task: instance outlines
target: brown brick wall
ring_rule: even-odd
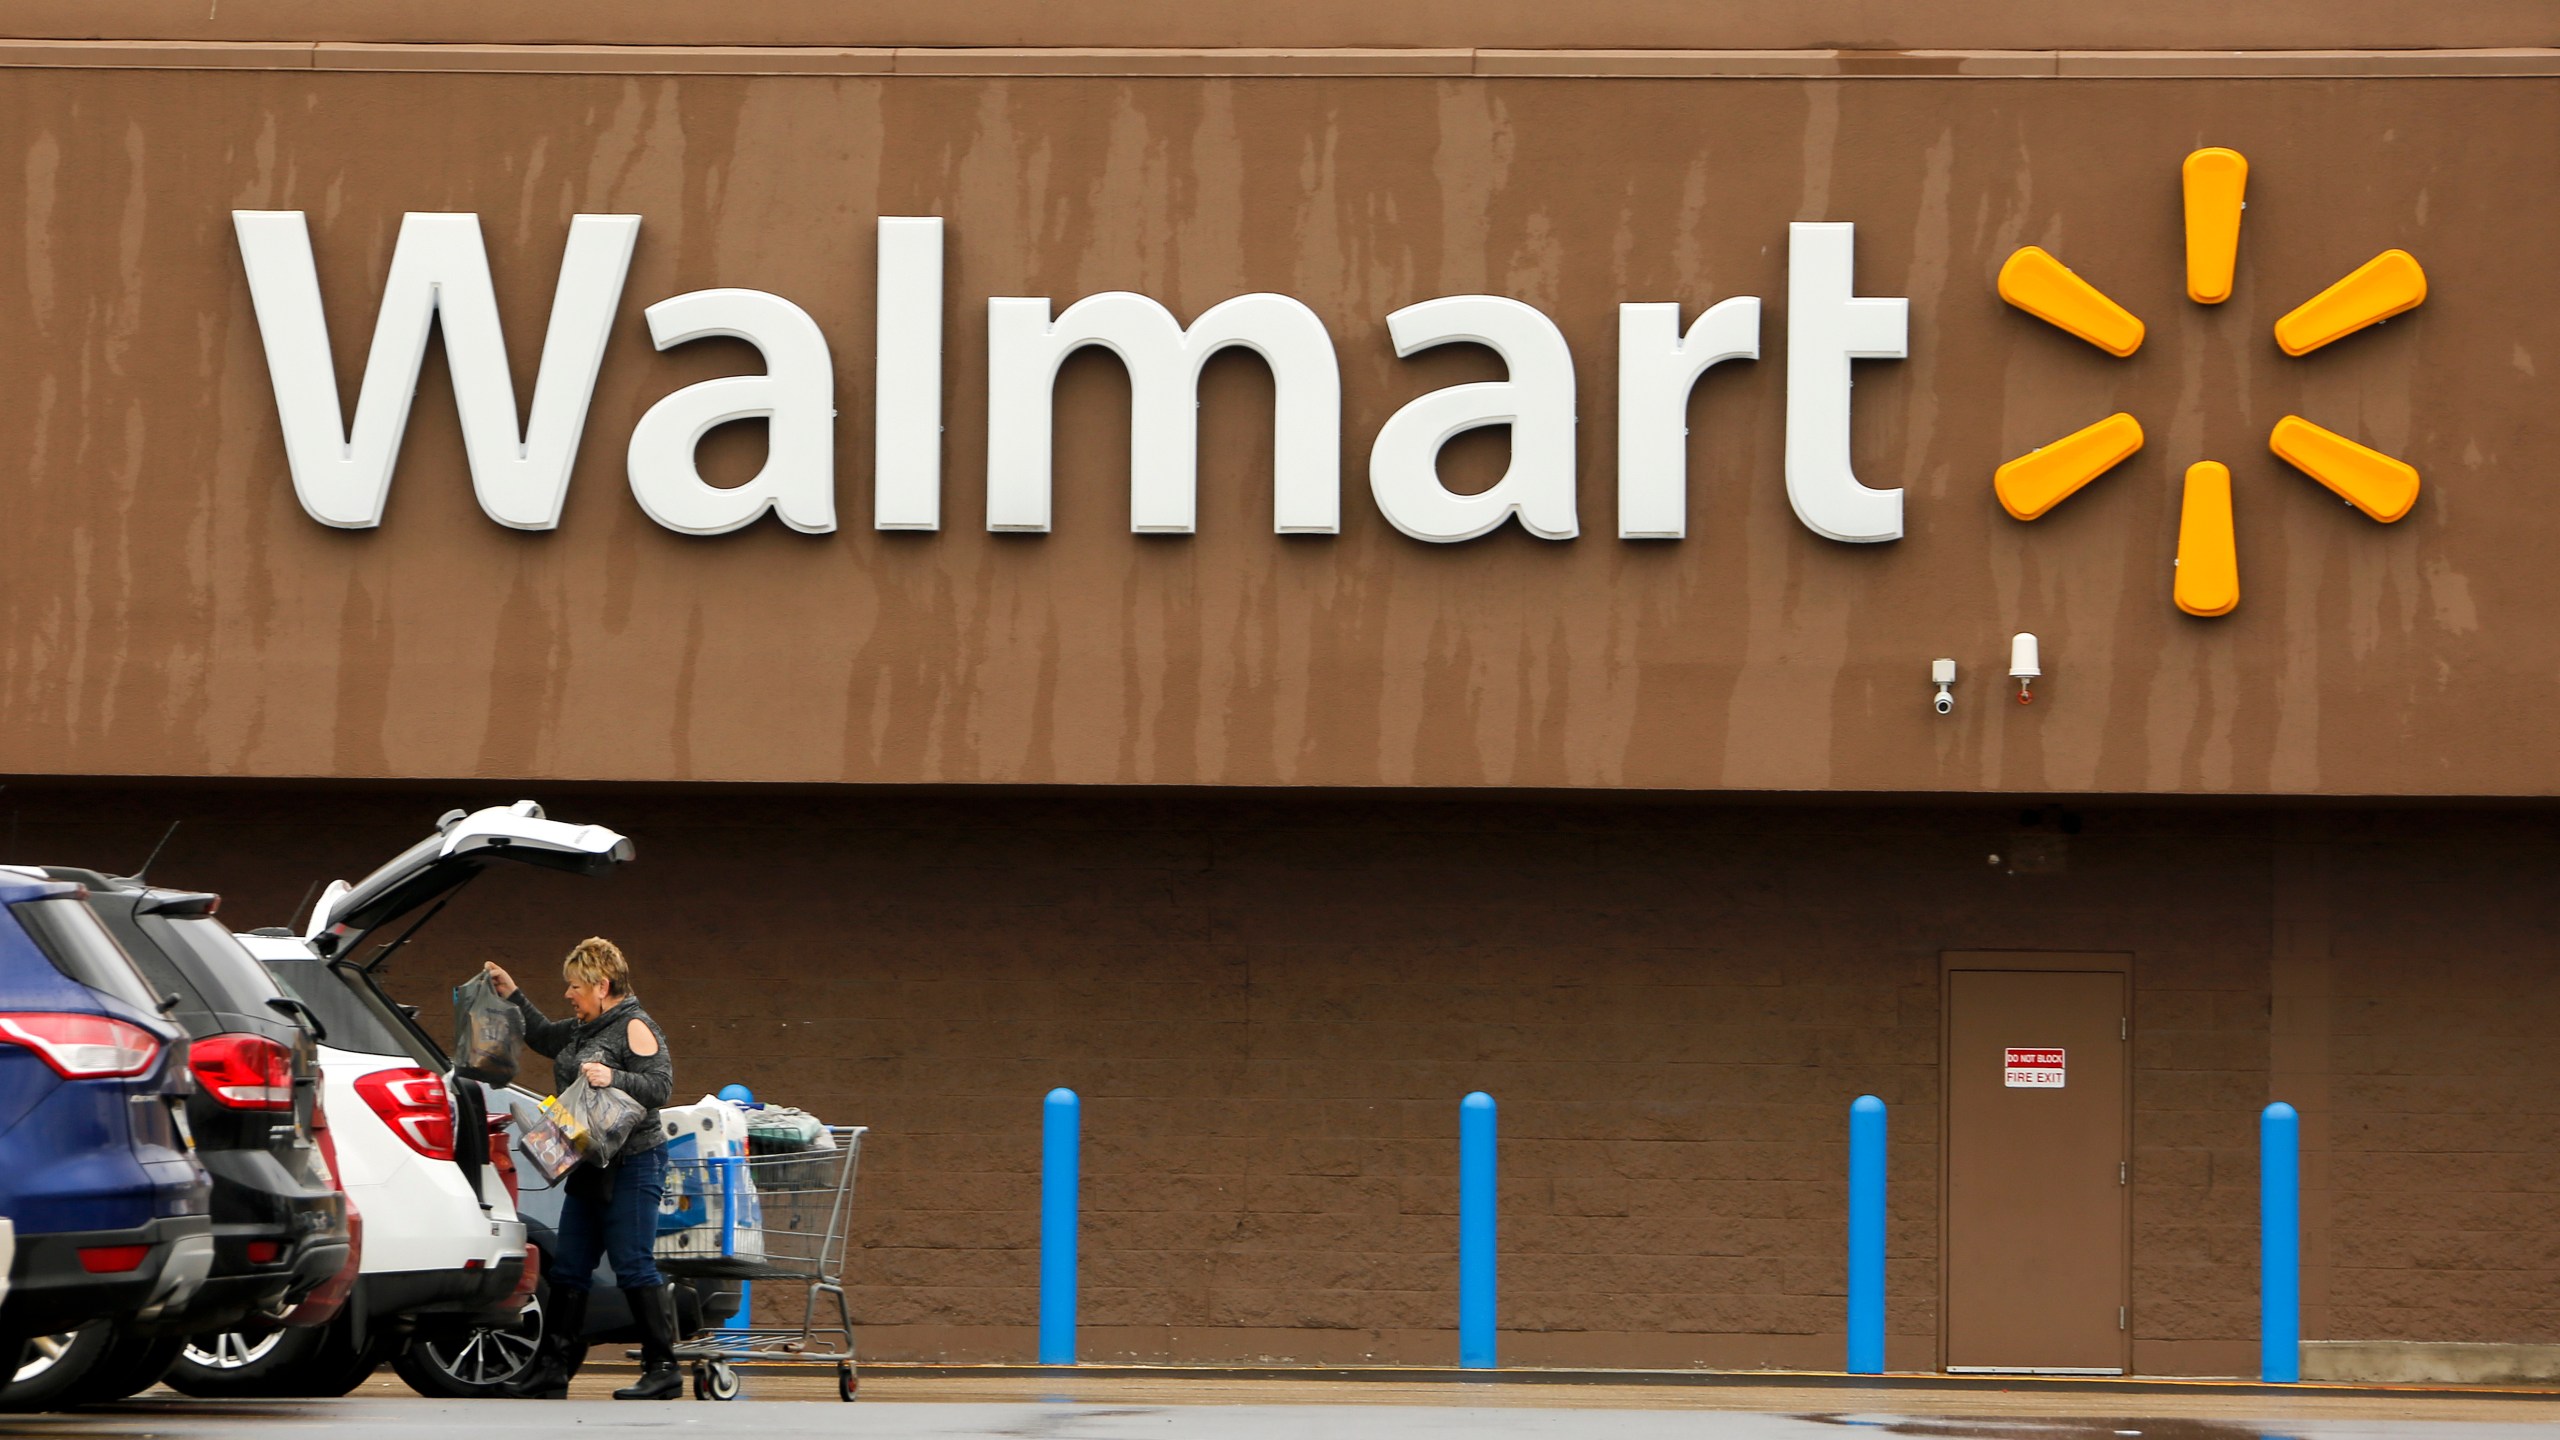
[[[2539,819],[2489,813],[2430,824],[2342,825],[2332,837],[2333,971],[2333,1254],[2327,1323],[2331,1339],[2560,1342],[2560,1021],[2560,851]]]
[[[1934,1364],[1938,1276],[1937,1075],[1944,950],[2126,950],[2136,955],[2133,1290],[2137,1369],[2231,1374],[2255,1363],[2256,1111],[2269,1097],[2273,858],[2280,842],[2328,856],[2316,902],[2334,906],[2334,984],[2328,1209],[2325,1334],[2339,1338],[2554,1339],[2560,1154],[2546,1133],[2560,990],[2551,978],[2558,826],[2538,815],[2293,815],[2240,808],[2088,811],[2051,873],[2016,874],[2017,809],[1497,800],[726,793],[556,789],[555,813],[614,824],[638,838],[642,862],[614,883],[515,873],[485,879],[398,962],[398,984],[424,1005],[485,955],[535,975],[585,932],[621,938],[676,1047],[684,1092],[734,1081],[876,1129],[863,1168],[855,1296],[872,1356],[1027,1357],[1035,1312],[1038,1103],[1053,1084],[1085,1095],[1084,1352],[1092,1358],[1446,1361],[1454,1357],[1455,1106],[1475,1087],[1502,1101],[1504,1359],[1517,1363],[1837,1366],[1840,1350],[1846,1104],[1864,1090],[1892,1103],[1891,1363]],[[171,817],[190,817],[156,874],[226,890],[235,925],[278,920],[310,881],[360,871],[418,833],[444,805],[500,799],[434,789],[17,788],[0,797],[18,857],[132,864]]]

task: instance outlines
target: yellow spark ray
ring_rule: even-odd
[[[1998,292],[2004,301],[2119,357],[2131,356],[2139,347],[2146,331],[2142,321],[2038,246],[2026,246],[2015,252],[2004,264],[1998,276]]]
[[[1995,475],[1995,491],[2005,511],[2020,521],[2034,520],[2139,450],[2145,439],[2138,421],[2128,413],[2117,413],[2000,466]]]
[[[2300,357],[2353,333],[2414,308],[2425,300],[2428,288],[2422,268],[2408,252],[2395,248],[2381,253],[2280,319],[2273,328],[2276,340],[2287,355]]]
[[[2420,473],[2406,462],[2362,445],[2297,416],[2287,415],[2275,425],[2268,442],[2273,453],[2333,491],[2370,518],[2386,524],[2398,521],[2410,511],[2420,491]]]
[[[2189,466],[2185,478],[2173,599],[2180,610],[2202,618],[2229,614],[2240,601],[2229,469],[2219,462],[2203,461]]]
[[[2192,151],[2182,166],[2186,244],[2187,291],[2191,299],[2202,304],[2220,304],[2232,294],[2248,164],[2240,153],[2220,146]]]

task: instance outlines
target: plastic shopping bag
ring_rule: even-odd
[[[838,1173],[835,1140],[826,1126],[806,1112],[792,1107],[769,1106],[754,1113],[748,1120],[749,1153],[758,1157],[768,1184],[796,1189],[822,1189],[831,1187]]]
[[[616,1088],[583,1082],[571,1084],[559,1099],[559,1110],[585,1134],[581,1146],[587,1161],[598,1166],[609,1164],[645,1118],[646,1110],[635,1098]]]
[[[523,1036],[522,1018],[515,1007],[497,995],[485,970],[454,989],[455,1029],[454,1060],[457,1073],[491,1086],[506,1086],[516,1076],[518,1048]]]

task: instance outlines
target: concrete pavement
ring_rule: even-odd
[[[731,1403],[616,1404],[603,1395],[617,1377],[587,1377],[568,1403],[423,1401],[381,1377],[342,1401],[207,1404],[159,1392],[126,1404],[69,1415],[9,1416],[8,1433],[48,1440],[228,1440],[304,1434],[362,1440],[560,1440],[624,1432],[784,1440],[819,1436],[901,1440],[1541,1440],[2053,1440],[2551,1440],[2560,1425],[2560,1398],[2405,1396],[2366,1391],[2235,1394],[2203,1386],[2166,1392],[1938,1391],[1750,1383],[1704,1387],[1165,1379],[1081,1376],[916,1377],[874,1374],[855,1406],[834,1400],[832,1372],[748,1376],[746,1399]]]

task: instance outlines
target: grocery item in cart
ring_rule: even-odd
[[[795,1186],[822,1186],[830,1183],[837,1145],[828,1127],[806,1112],[791,1107],[769,1106],[746,1117],[749,1154],[769,1163],[759,1166],[768,1184],[783,1183]],[[796,1162],[780,1159],[792,1156],[803,1157]]]
[[[755,1180],[744,1157],[698,1154],[699,1136],[686,1134],[667,1141],[668,1170],[660,1205],[654,1254],[663,1259],[689,1258],[759,1260],[764,1256],[762,1207]]]
[[[671,1144],[691,1137],[694,1157],[700,1158],[748,1154],[749,1123],[742,1107],[707,1095],[701,1100],[691,1105],[662,1107],[658,1113],[662,1135]]]

